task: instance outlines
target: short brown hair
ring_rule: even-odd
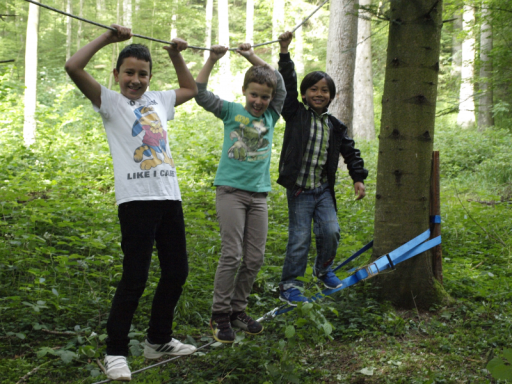
[[[244,89],[247,89],[248,85],[252,82],[260,84],[265,84],[272,89],[272,97],[274,97],[276,93],[277,83],[277,79],[274,70],[268,65],[257,65],[249,68],[245,74],[243,86]]]

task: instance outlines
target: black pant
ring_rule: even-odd
[[[160,280],[154,296],[149,324],[148,337],[153,343],[161,344],[171,341],[173,317],[175,307],[182,292],[182,287],[186,280],[188,273],[188,263],[186,249],[185,227],[181,202],[172,200],[134,201],[121,204],[118,210],[121,228],[122,240],[121,246],[124,254],[123,267],[123,274],[115,294],[107,324],[107,354],[128,356],[129,332],[131,323],[140,298],[145,288],[154,244],[156,242],[161,270]]]

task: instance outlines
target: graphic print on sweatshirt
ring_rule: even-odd
[[[142,145],[135,149],[133,159],[136,163],[140,163],[141,170],[149,170],[163,163],[167,163],[173,168],[175,168],[173,159],[168,156],[167,149],[167,133],[163,128],[160,118],[152,106],[143,106],[133,110],[137,119],[133,125],[132,130],[132,136],[135,137],[141,134],[143,135]]]
[[[240,122],[239,126],[230,133],[230,140],[236,140],[228,150],[228,157],[234,159],[241,161],[253,161],[265,159],[270,155],[270,148],[269,141],[263,136],[268,133],[269,129],[265,125],[263,120],[255,121],[252,122],[252,126],[249,125],[249,119],[246,117],[241,115],[237,115],[234,121]]]

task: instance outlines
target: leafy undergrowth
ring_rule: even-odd
[[[485,383],[494,381],[486,366],[497,376],[510,368],[507,349],[511,344],[510,278],[512,177],[510,172],[512,136],[509,131],[495,130],[482,134],[467,130],[463,136],[447,120],[437,126],[436,145],[441,150],[444,285],[454,300],[449,306],[424,312],[402,311],[375,300],[371,280],[318,303],[304,305],[297,310],[264,323],[266,332],[256,338],[239,335],[234,346],[213,346],[200,353],[136,375],[133,381],[139,383],[364,383]],[[12,111],[3,117],[0,140],[0,216],[0,381],[8,383],[94,383],[104,378],[96,361],[103,357],[106,319],[113,294],[122,272],[119,228],[113,188],[112,162],[99,118],[87,107],[78,106],[76,90],[67,86],[51,109],[39,108],[37,144],[30,150],[22,147],[22,112],[15,97],[0,100],[1,109]],[[201,346],[211,340],[208,327],[214,275],[221,246],[212,185],[220,153],[222,134],[220,123],[187,104],[181,108],[169,137],[179,174],[186,220],[190,268],[189,278],[176,312],[175,336]],[[337,188],[341,237],[338,259],[346,258],[372,238],[377,142],[359,144],[371,174],[367,184],[368,198],[355,203],[349,177],[340,174]],[[269,230],[265,265],[259,274],[250,301],[250,313],[256,318],[280,304],[276,294],[287,241],[287,205],[283,189],[275,184],[269,196]],[[133,371],[152,364],[141,356],[150,307],[159,272],[155,258],[146,290],[133,321],[130,364]],[[272,180],[276,178],[283,126],[278,124],[273,147]],[[307,273],[306,280],[309,293],[314,294],[318,289]],[[368,254],[347,267],[365,265]]]

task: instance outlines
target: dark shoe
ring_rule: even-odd
[[[230,320],[230,316],[227,314],[213,314],[210,322],[210,326],[212,330],[214,339],[219,342],[224,343],[233,343],[236,335],[231,326]]]
[[[264,328],[260,323],[253,319],[244,312],[239,312],[231,314],[231,323],[232,327],[235,327],[242,330],[246,333],[251,335],[255,335],[261,333]]]

